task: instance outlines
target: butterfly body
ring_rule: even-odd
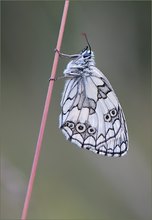
[[[87,47],[79,54],[75,55],[71,55],[72,60],[68,64],[66,68],[63,73],[67,79],[62,97],[61,104],[62,110],[59,121],[61,130],[67,138],[72,142],[76,144],[81,148],[87,149],[95,153],[104,155],[109,156],[116,156],[114,157],[123,156],[127,152],[128,148],[128,135],[126,122],[123,111],[111,85],[108,80],[101,71],[96,68],[95,64],[94,55],[92,51]]]

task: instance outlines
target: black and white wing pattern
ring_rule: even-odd
[[[62,131],[65,135],[67,139],[76,144],[81,148],[87,149],[95,153],[104,155],[117,157],[125,155],[128,149],[128,135],[126,122],[124,114],[121,106],[109,82],[102,72],[95,67],[94,57],[93,52],[86,47],[76,58],[69,62],[64,72],[66,78],[68,77],[64,90],[62,97],[61,103],[62,111],[60,115],[60,127]]]

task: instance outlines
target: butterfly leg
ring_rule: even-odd
[[[80,55],[78,54],[73,54],[71,55],[62,53],[57,49],[55,47],[55,53],[56,51],[59,55],[59,56],[63,57],[67,57],[71,59],[74,58],[76,58]]]
[[[49,78],[49,81],[53,80],[54,81],[61,79],[68,78],[64,76],[60,76],[60,77],[53,78]]]
[[[52,80],[54,81],[62,79],[72,79],[73,77],[74,76],[69,77],[71,76],[58,76],[60,77],[52,78],[50,76],[49,81],[53,81]]]

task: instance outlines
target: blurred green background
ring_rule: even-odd
[[[75,145],[67,141],[58,127],[58,117],[61,111],[60,100],[64,85],[64,80],[55,81],[52,101],[49,112],[42,149],[28,215],[28,219],[65,219],[90,219],[113,220],[151,220],[151,169],[150,118],[150,40],[150,18],[151,2],[145,1],[71,1],[62,45],[61,51],[69,54],[81,51],[87,45],[81,33],[86,32],[95,55],[97,67],[105,74],[110,81],[123,107],[127,119],[130,141],[130,148],[127,155],[117,159],[96,155],[86,150],[81,150]],[[20,219],[31,168],[41,120],[53,60],[64,3],[64,1],[1,1],[1,44],[2,80],[1,84],[2,92],[2,128],[1,171],[1,219]],[[56,75],[61,76],[68,60],[61,57]]]

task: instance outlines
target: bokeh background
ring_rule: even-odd
[[[64,80],[55,81],[52,101],[49,112],[42,149],[28,215],[28,219],[51,219],[90,219],[113,220],[151,220],[151,162],[150,123],[151,119],[150,108],[150,35],[150,15],[151,5],[150,1],[71,1],[62,45],[62,52],[72,54],[80,51],[87,45],[81,33],[86,32],[95,55],[97,67],[105,74],[110,81],[123,107],[127,119],[130,141],[130,148],[127,155],[117,159],[96,155],[86,150],[81,150],[77,146],[66,141],[58,126],[58,117],[61,111],[60,100],[64,85]],[[2,55],[1,60],[2,80],[1,84],[2,92],[2,127],[1,170],[1,219],[20,219],[31,168],[41,120],[53,60],[64,3],[64,1],[1,1],[1,39]],[[68,59],[60,58],[57,75],[61,76]]]

